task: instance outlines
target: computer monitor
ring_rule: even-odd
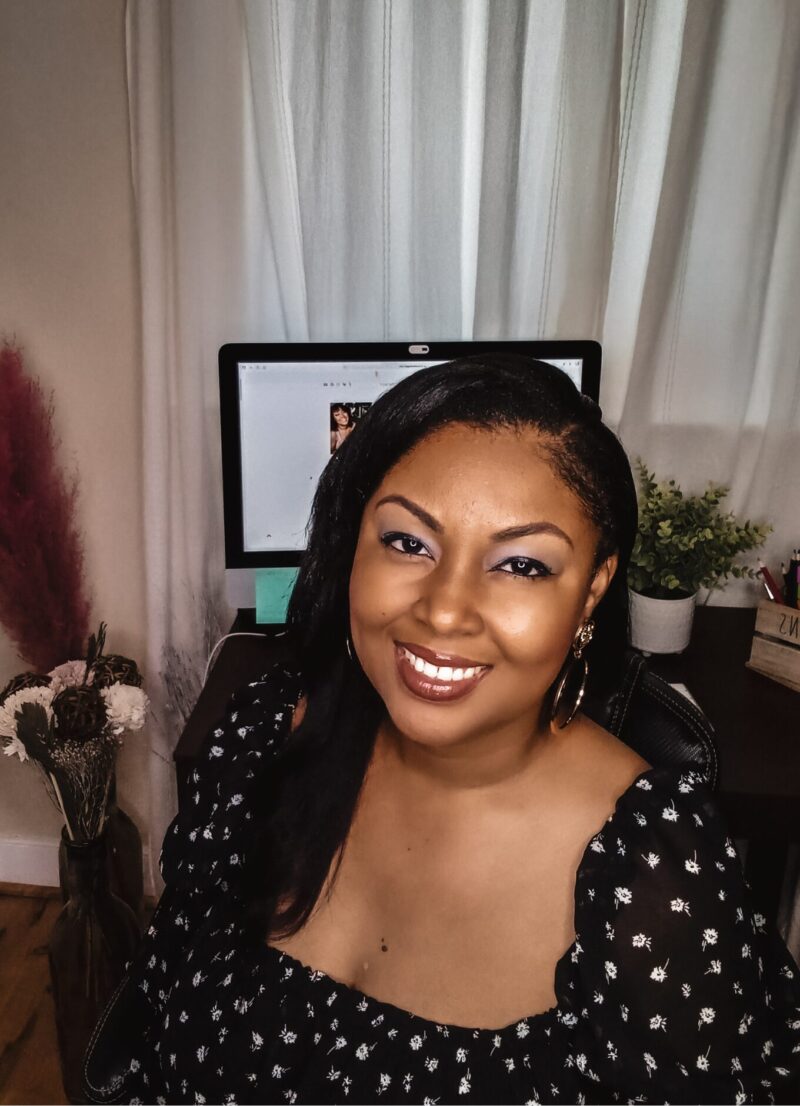
[[[492,352],[517,352],[549,362],[565,371],[581,391],[598,400],[602,349],[593,341],[529,341],[366,343],[275,343],[227,344],[220,349],[219,362],[227,598],[233,608],[255,607],[255,582],[257,569],[297,567],[305,545],[305,532],[317,480],[330,456],[380,394],[418,369],[461,357]]]

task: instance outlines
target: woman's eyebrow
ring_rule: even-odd
[[[392,494],[384,497],[375,504],[375,510],[385,503],[396,503],[402,506],[418,518],[435,533],[442,533],[444,528],[437,519],[421,507],[403,495],[397,494]]]
[[[554,523],[545,520],[507,528],[491,535],[491,540],[498,542],[505,541],[541,533],[548,533],[563,539],[574,551],[574,544],[568,535]],[[399,494],[393,494],[384,497],[376,503],[375,509],[386,503],[396,503],[402,506],[414,515],[435,533],[442,533],[444,528],[438,520],[423,508],[406,497]]]
[[[491,535],[493,541],[505,541],[540,533],[547,533],[562,539],[574,550],[574,545],[570,537],[557,525],[548,521],[544,520],[509,528]]]

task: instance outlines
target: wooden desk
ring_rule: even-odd
[[[748,839],[747,876],[765,912],[775,918],[788,844],[800,840],[800,694],[743,667],[749,653],[756,613],[755,608],[697,607],[691,643],[685,654],[647,658],[651,668],[668,681],[685,683],[715,728],[721,767],[719,798],[734,837]],[[265,631],[258,637],[230,638],[223,645],[174,753],[181,803],[193,761],[210,728],[222,717],[227,700],[234,689],[256,678],[283,654],[279,629],[255,627],[253,611],[240,611],[231,631]]]
[[[780,840],[800,840],[800,694],[745,667],[749,654],[756,614],[755,608],[698,607],[691,642],[684,654],[648,658],[649,667],[670,682],[682,682],[688,687],[715,728],[720,757],[720,795],[735,837],[751,837],[755,834]]]
[[[667,681],[685,683],[715,728],[721,771],[719,798],[733,836],[748,841],[745,871],[757,902],[771,922],[776,918],[785,869],[788,844],[800,841],[800,694],[745,667],[750,652],[756,608],[697,607],[691,642],[684,654],[648,658],[648,665]]]

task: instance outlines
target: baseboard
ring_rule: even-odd
[[[37,839],[31,840],[16,838],[0,838],[0,884],[17,884],[38,887],[59,887],[58,850],[58,840]],[[144,879],[144,892],[146,897],[154,894],[150,872],[149,852],[146,846],[143,851]]]
[[[47,887],[55,887],[59,886],[58,861],[58,841],[43,839],[0,838],[0,883],[29,885]]]
[[[28,898],[45,899],[62,898],[62,893],[59,887],[38,886],[27,884],[0,882],[0,898]]]

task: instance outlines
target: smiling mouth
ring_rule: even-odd
[[[492,665],[479,665],[473,664],[457,666],[450,664],[437,665],[417,654],[398,641],[395,645],[395,657],[399,675],[405,687],[416,696],[428,701],[443,702],[462,698],[474,690],[491,669]]]

